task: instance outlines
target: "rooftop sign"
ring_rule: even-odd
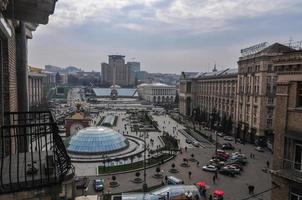
[[[266,42],[262,42],[264,43],[257,44],[253,46],[243,49],[241,49],[241,52],[242,56],[245,56],[257,53],[259,52],[268,46],[268,43]]]

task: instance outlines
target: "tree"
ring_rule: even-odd
[[[174,169],[175,167],[175,163],[172,163],[171,167]]]
[[[138,170],[135,174],[136,177],[139,178],[141,174],[140,173]]]

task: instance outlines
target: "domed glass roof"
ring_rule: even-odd
[[[90,127],[80,130],[76,135],[72,136],[70,140],[69,145],[67,148],[68,151],[74,153],[85,153],[89,154],[94,153],[102,153],[120,150],[128,146],[128,143],[125,137],[112,129],[105,127],[99,126],[101,127]]]

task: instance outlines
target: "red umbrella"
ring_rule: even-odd
[[[225,193],[221,190],[215,190],[214,193],[214,195],[221,196],[225,195],[223,194]]]
[[[195,184],[200,187],[205,187],[206,186],[205,182],[199,182]]]

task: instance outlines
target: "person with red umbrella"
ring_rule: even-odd
[[[205,182],[197,182],[196,184],[200,189],[200,195],[201,193],[203,197],[204,196],[206,199],[206,186]]]
[[[224,192],[221,190],[216,189],[214,192],[214,200],[223,200],[224,198],[223,199]]]

